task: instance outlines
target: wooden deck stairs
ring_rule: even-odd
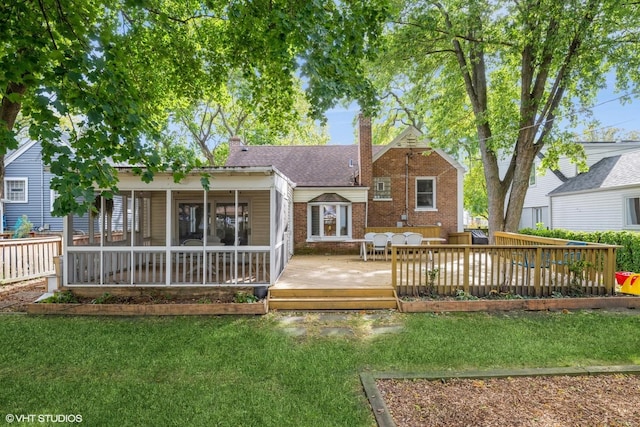
[[[320,288],[276,288],[269,289],[269,309],[290,310],[352,310],[397,309],[397,298],[393,287],[329,288],[324,287]]]

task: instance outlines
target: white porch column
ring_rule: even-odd
[[[166,249],[165,253],[166,261],[166,270],[165,285],[169,286],[171,282],[172,267],[171,256],[171,247],[173,246],[172,237],[172,190],[166,190],[166,204],[165,208],[166,212],[165,224],[165,237]]]

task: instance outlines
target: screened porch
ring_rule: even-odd
[[[290,256],[291,185],[283,176],[271,168],[217,168],[206,171],[210,174],[210,189],[204,190],[200,181],[200,174],[188,177],[177,185],[169,176],[159,176],[147,185],[126,170],[121,171],[120,192],[111,199],[96,196],[94,203],[96,211],[83,216],[68,216],[65,220],[64,259],[63,281],[66,286],[266,286],[273,284],[284,268]]]

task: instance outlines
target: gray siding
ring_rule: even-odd
[[[41,147],[39,143],[35,144],[14,160],[6,167],[5,178],[28,178],[28,203],[18,203],[8,202],[4,204],[7,230],[13,230],[16,222],[22,215],[27,215],[36,230],[48,224],[50,231],[62,231],[63,225],[63,218],[51,216],[51,199],[50,182],[53,175],[46,170],[41,157]]]

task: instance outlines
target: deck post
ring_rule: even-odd
[[[394,290],[395,291],[397,291],[397,254],[398,248],[394,246],[392,246],[392,260],[391,267],[392,265],[391,274],[391,283]]]
[[[465,245],[464,250],[464,259],[463,282],[463,289],[466,295],[470,292],[470,282],[469,278],[470,262],[471,253],[469,245]]]
[[[541,280],[542,258],[542,248],[539,246],[537,246],[536,249],[534,269],[534,292],[535,296],[541,296],[540,291]]]

